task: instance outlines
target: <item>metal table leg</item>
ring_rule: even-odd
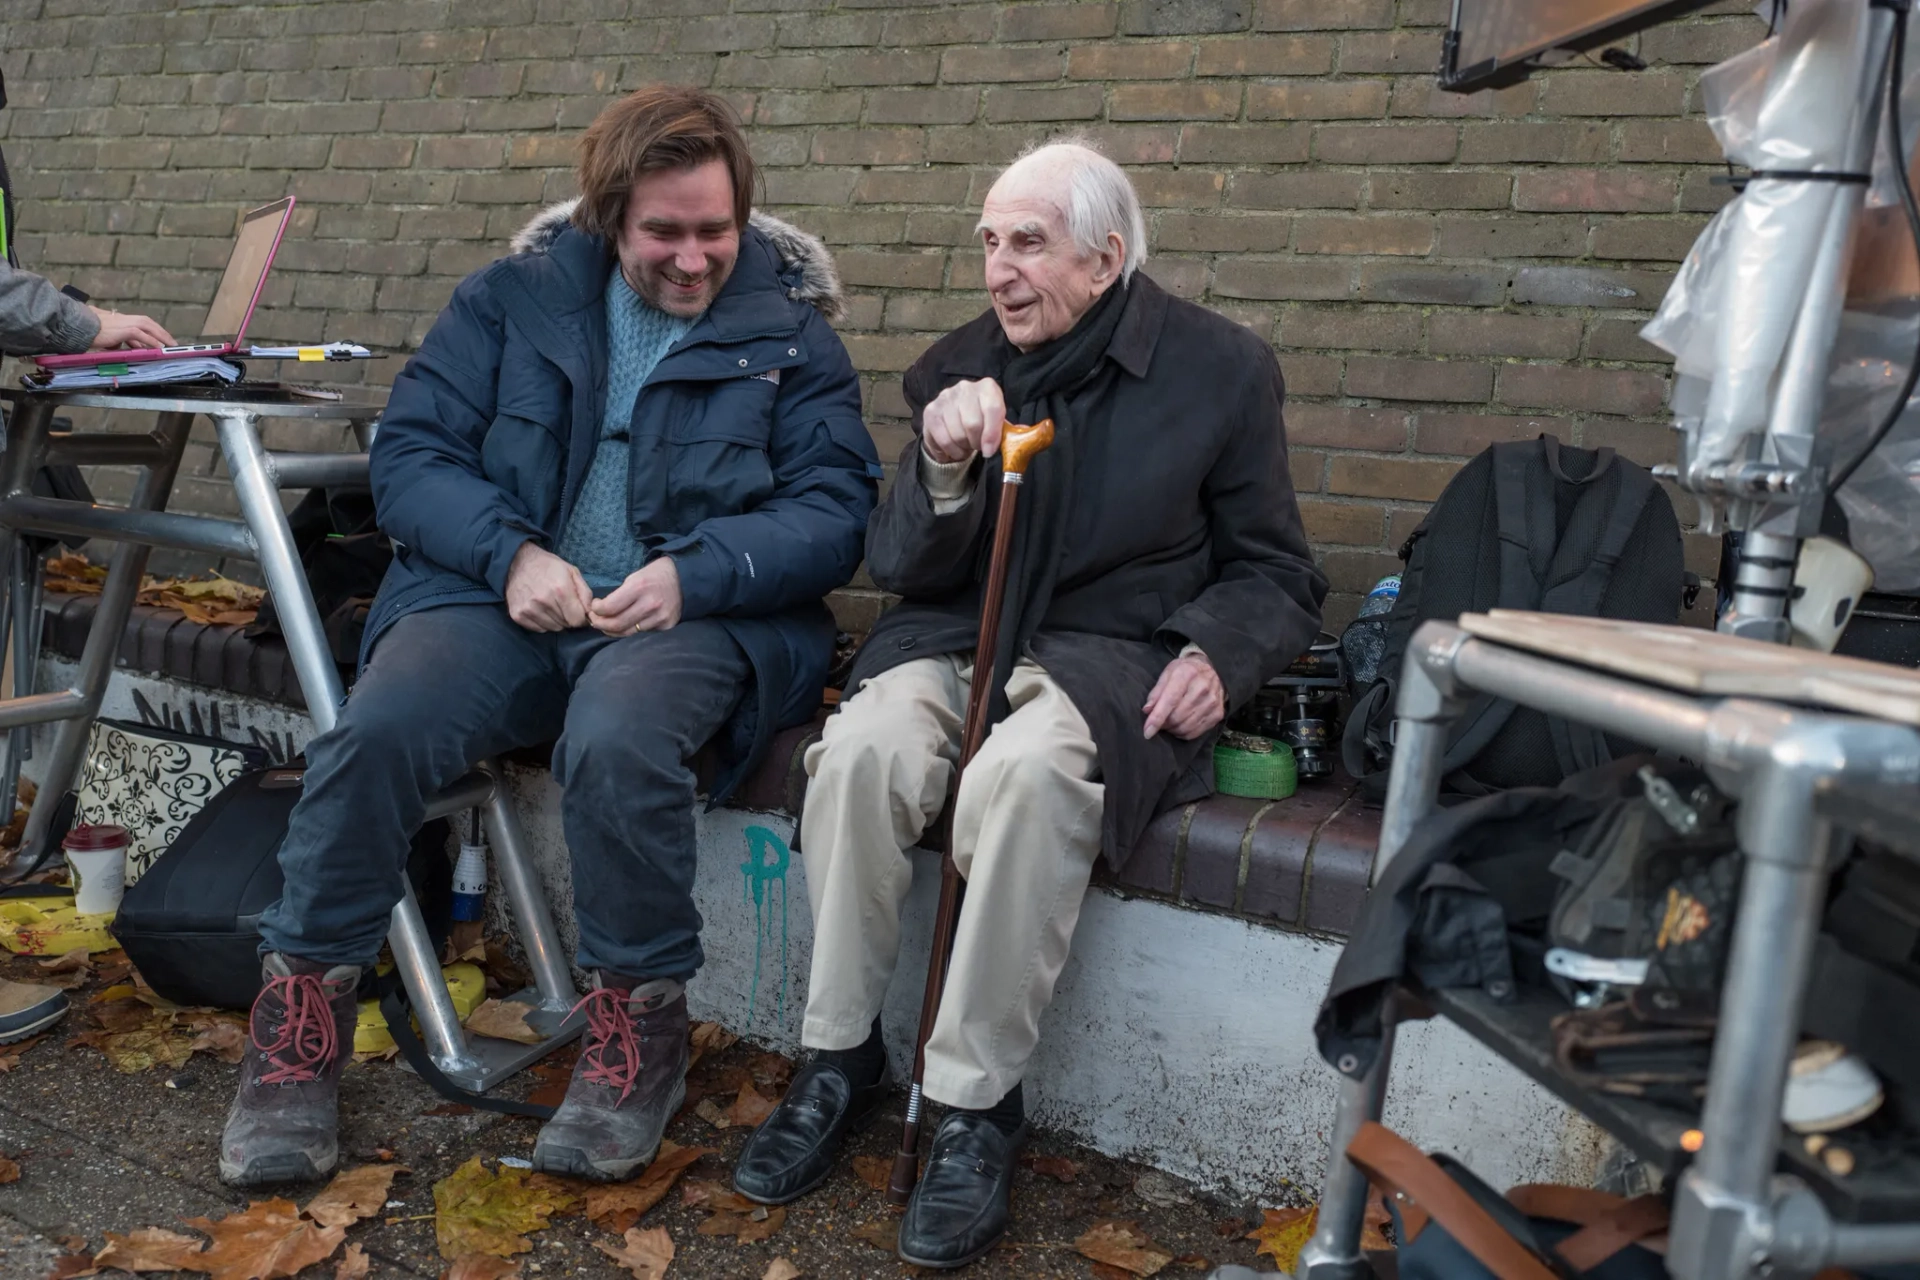
[[[237,408],[212,412],[241,510],[258,546],[258,555],[316,731],[325,733],[336,724],[345,693],[295,547],[269,461],[258,436],[256,415]],[[447,1076],[468,1089],[484,1090],[578,1034],[584,1020],[549,1013],[552,1027],[534,1025],[550,1037],[533,1047],[466,1034],[440,972],[440,965],[411,886],[393,911],[389,943],[431,1058]],[[502,789],[496,786],[488,813],[507,812],[509,820],[492,824],[512,831],[516,840],[495,840],[502,855],[503,878],[530,957],[552,957],[558,953],[551,922],[517,844],[518,825]],[[562,964],[557,982],[544,967],[542,988],[514,996],[545,1011],[565,998],[565,1007],[571,1008],[571,982]],[[516,853],[510,858],[503,851],[510,843]],[[508,865],[522,870],[509,877]]]
[[[33,693],[42,630],[45,557],[31,549],[25,539],[16,540],[14,571],[7,597],[6,623],[0,626],[0,635],[10,629],[13,641],[13,698],[27,698]],[[31,727],[23,726],[10,731],[6,745],[4,766],[0,766],[0,808],[5,808],[5,797],[17,797],[20,773],[31,752]]]

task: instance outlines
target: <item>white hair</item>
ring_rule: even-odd
[[[1028,147],[1001,176],[1002,181],[1022,169],[1035,168],[1058,174],[1065,185],[1064,213],[1070,237],[1085,254],[1094,255],[1107,251],[1109,234],[1119,234],[1125,247],[1120,276],[1126,283],[1147,258],[1145,219],[1137,196],[1126,174],[1082,135],[1073,135]]]

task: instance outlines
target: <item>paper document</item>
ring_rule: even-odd
[[[303,362],[314,362],[330,360],[374,359],[374,353],[360,345],[341,342],[332,343],[303,346],[251,346],[245,353],[248,357],[262,359],[297,360]]]
[[[194,381],[216,380],[228,383],[237,382],[243,374],[240,367],[226,360],[214,358],[192,358],[134,363],[109,363],[57,372],[45,383],[35,382],[30,385],[53,390],[132,387]]]

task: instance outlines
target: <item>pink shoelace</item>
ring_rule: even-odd
[[[271,978],[253,1006],[249,1029],[251,1037],[271,1068],[258,1077],[261,1084],[305,1083],[317,1080],[331,1064],[337,1051],[337,1033],[326,985],[318,975],[300,974]],[[284,1013],[277,1035],[271,1042],[264,1040],[257,1029],[262,1007],[275,998],[281,1000]]]
[[[582,1081],[620,1089],[619,1102],[624,1102],[636,1082],[640,1067],[639,1041],[634,1028],[627,992],[616,988],[599,988],[590,992],[575,1005],[574,1012],[585,1007],[587,1014],[587,1045],[582,1056]],[[609,1049],[620,1050],[618,1061],[609,1061]]]

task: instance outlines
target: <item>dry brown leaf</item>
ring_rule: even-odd
[[[337,1174],[327,1186],[309,1202],[304,1211],[308,1217],[324,1226],[347,1226],[380,1213],[384,1207],[395,1177],[407,1169],[396,1164],[364,1165]]]
[[[1133,1280],[1133,1273],[1122,1268],[1101,1262],[1093,1262],[1090,1266],[1090,1271],[1095,1280]]]
[[[772,1260],[760,1280],[798,1280],[804,1273],[787,1258],[781,1257]]]
[[[1278,1270],[1290,1274],[1297,1268],[1299,1253],[1315,1232],[1318,1210],[1313,1207],[1302,1208],[1264,1209],[1262,1226],[1247,1233],[1246,1238],[1260,1241],[1255,1254],[1269,1254],[1274,1258]]]
[[[741,1243],[750,1243],[765,1240],[777,1232],[784,1224],[787,1210],[783,1207],[756,1206],[748,1213],[720,1211],[701,1222],[696,1229],[699,1234],[709,1236],[732,1235]]]
[[[1020,1157],[1020,1163],[1037,1174],[1052,1178],[1062,1183],[1075,1183],[1079,1168],[1074,1161],[1065,1157],[1034,1154],[1025,1154]]]
[[[892,1254],[897,1251],[897,1240],[899,1229],[899,1219],[890,1217],[866,1223],[854,1229],[850,1234],[855,1238]]]
[[[454,1261],[442,1275],[441,1280],[520,1280],[520,1264],[511,1260],[480,1253],[465,1254]]]
[[[791,1078],[794,1068],[794,1062],[780,1053],[764,1052],[754,1056],[748,1063],[748,1070],[756,1084],[761,1086],[770,1094],[777,1095],[782,1092]]]
[[[758,1093],[751,1082],[741,1083],[735,1102],[725,1112],[729,1125],[739,1127],[751,1127],[759,1125],[774,1109],[775,1104]]]
[[[207,1052],[230,1064],[237,1064],[243,1061],[249,1037],[246,1028],[223,1019],[211,1023],[199,1032],[188,1046],[190,1052]]]
[[[96,1274],[98,1270],[91,1255],[83,1251],[59,1255],[54,1260],[54,1267],[47,1280],[74,1280]]]
[[[746,1213],[753,1210],[757,1204],[720,1183],[712,1180],[690,1179],[682,1185],[682,1205],[689,1207],[698,1207],[721,1211]]]
[[[1189,1253],[1174,1258],[1173,1265],[1186,1269],[1205,1271],[1212,1269],[1211,1260],[1204,1255],[1196,1253]]]
[[[886,1192],[890,1182],[893,1161],[887,1157],[867,1155],[856,1155],[852,1161],[853,1170],[858,1178],[875,1191]]]
[[[740,1038],[716,1023],[704,1022],[693,1025],[690,1034],[690,1054],[689,1069],[707,1054],[717,1054],[732,1046]]]
[[[370,1272],[371,1260],[359,1244],[352,1243],[347,1246],[335,1267],[334,1280],[366,1280]]]
[[[523,1044],[534,1045],[543,1043],[546,1037],[526,1024],[526,1017],[533,1007],[518,1001],[505,1001],[491,998],[482,1002],[465,1021],[464,1027],[472,1033]]]
[[[638,1178],[625,1183],[591,1187],[585,1194],[585,1215],[597,1226],[616,1235],[623,1234],[665,1197],[688,1168],[704,1155],[717,1154],[716,1149],[696,1146],[683,1147],[663,1139],[655,1159]]]
[[[1104,1220],[1097,1223],[1074,1242],[1075,1249],[1084,1256],[1096,1262],[1119,1268],[1135,1276],[1153,1276],[1172,1260],[1172,1253],[1157,1244],[1133,1221]]]
[[[575,1215],[583,1211],[587,1192],[597,1185],[581,1179],[567,1178],[536,1171],[527,1178],[527,1191],[544,1198],[549,1202],[549,1217]]]
[[[656,1227],[647,1229],[629,1228],[624,1234],[622,1247],[616,1248],[602,1242],[595,1242],[595,1248],[629,1271],[638,1280],[662,1280],[676,1252],[672,1239],[665,1228]]]
[[[725,1129],[733,1125],[727,1114],[710,1098],[702,1098],[695,1107],[695,1114],[717,1129]]]
[[[489,1171],[477,1155],[433,1187],[436,1212],[436,1239],[442,1255],[452,1261],[469,1252],[508,1257],[531,1249],[528,1232],[544,1229],[565,1198],[549,1184],[535,1181],[530,1172],[505,1166]]]
[[[107,1243],[95,1257],[94,1264],[98,1267],[134,1272],[168,1272],[200,1270],[204,1242],[194,1237],[157,1228],[141,1228],[123,1237],[109,1231],[105,1236]]]
[[[0,1157],[0,1185],[18,1182],[21,1177],[20,1166],[14,1160],[4,1157]]]
[[[1395,1245],[1385,1236],[1385,1228],[1393,1221],[1384,1199],[1384,1194],[1376,1187],[1371,1192],[1364,1215],[1361,1248],[1364,1252],[1392,1251]]]
[[[77,947],[57,957],[38,960],[38,966],[49,973],[56,974],[84,971],[89,968],[90,954],[86,947]]]
[[[246,1211],[215,1221],[203,1217],[187,1220],[187,1225],[211,1237],[213,1243],[199,1256],[196,1269],[208,1271],[212,1280],[273,1280],[294,1275],[304,1267],[329,1259],[345,1239],[345,1227],[323,1227],[302,1219],[294,1203],[279,1198],[251,1203]]]
[[[22,1042],[0,1047],[0,1075],[17,1067],[23,1055],[47,1037],[43,1035]]]

